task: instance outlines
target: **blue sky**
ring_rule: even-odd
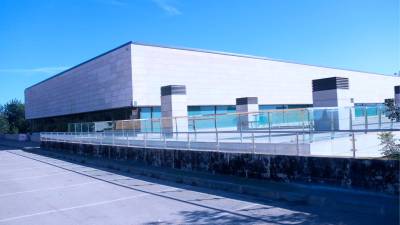
[[[0,105],[13,98],[23,100],[23,91],[27,87],[72,66],[131,40],[140,42],[241,53],[310,64],[389,74],[400,71],[400,15],[399,0],[216,0],[54,0],[1,0],[0,5]]]

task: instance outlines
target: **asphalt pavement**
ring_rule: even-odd
[[[134,173],[128,174],[74,163],[29,152],[18,148],[5,147],[0,144],[0,224],[25,225],[33,224],[37,225],[56,224],[60,225],[73,224],[114,224],[257,224],[397,224],[398,221],[390,221],[383,218],[361,213],[353,213],[345,211],[332,211],[326,208],[265,199],[259,199],[248,196],[203,188],[145,177]]]

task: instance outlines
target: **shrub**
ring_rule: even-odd
[[[397,143],[398,139],[395,139],[395,137],[393,133],[391,132],[383,132],[378,134],[378,137],[380,141],[380,145],[382,146],[381,151],[384,156],[388,158],[395,159],[400,159],[400,143]]]

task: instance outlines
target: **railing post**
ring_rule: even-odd
[[[357,157],[356,156],[356,148],[355,141],[356,141],[354,132],[352,132],[351,137],[352,144],[352,148],[353,158]]]
[[[121,124],[122,134],[123,138],[125,136],[124,127],[124,122],[125,121],[121,120]]]
[[[214,114],[214,122],[215,130],[217,130],[217,116],[218,115]],[[215,113],[216,113],[216,112],[215,111]]]
[[[188,150],[190,150],[190,134],[188,130],[187,135],[187,142]]]
[[[254,132],[252,132],[252,150],[254,155],[255,153],[255,148],[256,150],[255,141]]]
[[[296,146],[297,156],[299,156],[299,141],[298,132],[296,132]]]
[[[136,134],[136,120],[133,120],[133,134],[135,140]]]
[[[269,143],[271,143],[271,112],[269,112],[267,113],[268,117],[268,123],[269,137]]]
[[[176,140],[178,140],[178,134],[179,136],[178,129],[177,119],[178,118],[174,117],[175,125],[176,131],[175,129],[176,135]]]
[[[305,110],[302,110],[302,140],[304,144],[305,141]]]
[[[307,114],[309,126],[309,142],[312,143],[313,141],[313,132],[312,134],[313,128],[313,122],[312,124],[310,113],[311,113],[309,108],[308,110],[307,108]]]
[[[127,132],[126,135],[127,145],[129,148],[129,136]]]
[[[334,137],[334,128],[335,130],[334,125],[334,118],[333,117],[334,113],[332,109],[330,115],[331,113],[331,119],[330,123],[331,127],[331,139],[335,138]]]
[[[364,108],[365,120],[365,134],[367,134],[368,126],[368,114],[367,107]]]
[[[238,119],[237,125],[238,127],[240,138],[240,142],[243,143],[243,138],[242,127],[242,123],[241,116],[240,114],[236,114],[236,115]]]
[[[352,113],[352,109],[350,106],[349,111],[349,126],[350,130],[353,130],[353,124]]]
[[[382,127],[382,112],[380,107],[377,108],[378,112],[378,124],[380,130]]]
[[[162,137],[162,118],[160,118],[159,121],[159,125],[160,133],[159,131],[160,137],[160,141]]]
[[[147,130],[146,130],[143,136],[144,138],[144,147],[147,148]]]
[[[194,137],[195,141],[197,141],[197,137],[196,124],[196,118],[193,118],[193,123]]]
[[[115,131],[116,130],[112,131],[112,145],[115,145],[115,139],[114,135]]]
[[[163,133],[164,149],[166,149],[167,146],[166,137],[165,133]]]
[[[219,139],[218,130],[215,131],[216,135],[216,147],[218,151],[219,149]]]

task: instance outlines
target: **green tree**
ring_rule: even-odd
[[[1,104],[0,106],[0,133],[7,133],[9,130],[9,125],[7,119],[5,117],[4,112],[4,108]]]
[[[395,99],[387,99],[386,101],[385,99],[386,112],[387,113],[385,113],[388,118],[393,121],[400,121],[400,107],[395,105],[394,100]]]
[[[7,121],[9,126],[8,133],[26,133],[28,130],[28,124],[26,120],[25,119],[25,111],[24,104],[19,101],[19,100],[14,99],[6,103],[3,107],[3,111],[4,117]]]
[[[400,159],[400,144],[395,142],[399,141],[397,140],[396,140],[393,133],[391,132],[383,132],[378,134],[378,137],[381,143],[380,144],[382,147],[381,151],[383,155],[389,158],[396,159]]]

